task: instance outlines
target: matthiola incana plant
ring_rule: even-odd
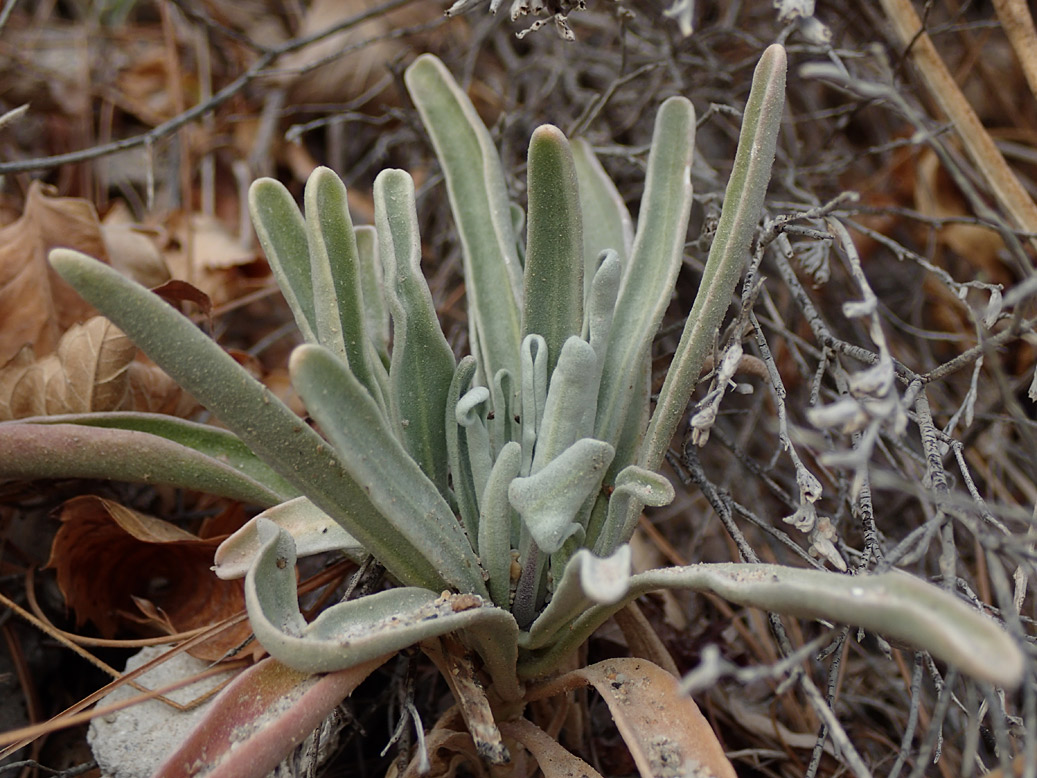
[[[403,170],[384,170],[374,183],[375,226],[353,227],[342,182],[330,170],[318,169],[307,183],[302,213],[283,185],[264,178],[253,185],[249,201],[257,233],[305,340],[290,357],[291,378],[317,428],[302,421],[201,331],[166,303],[97,261],[64,249],[51,254],[54,267],[226,425],[228,432],[166,418],[123,414],[18,426],[21,443],[54,455],[47,465],[26,463],[25,472],[81,473],[194,485],[270,507],[220,547],[215,568],[220,577],[245,577],[248,614],[257,639],[273,658],[245,674],[218,699],[210,717],[160,774],[262,774],[380,663],[397,651],[419,644],[442,670],[459,704],[429,735],[412,768],[425,769],[442,749],[499,764],[532,757],[549,776],[563,764],[596,774],[526,717],[527,702],[589,683],[602,691],[644,776],[661,764],[734,775],[718,744],[671,676],[646,660],[616,660],[573,670],[575,651],[597,627],[648,591],[671,586],[713,592],[734,602],[798,616],[850,623],[913,644],[986,680],[1010,686],[1020,681],[1021,653],[994,622],[949,594],[907,574],[855,575],[759,564],[702,564],[632,573],[628,543],[643,507],[668,504],[675,492],[658,470],[722,322],[760,219],[782,113],[786,63],[782,47],[765,51],[754,76],[734,167],[700,289],[653,411],[650,402],[650,350],[681,266],[692,196],[690,178],[695,120],[691,102],[677,96],[659,106],[636,229],[618,193],[587,144],[546,125],[533,132],[528,151],[528,204],[525,212],[508,200],[499,156],[470,102],[438,59],[423,55],[407,70],[405,80],[440,160],[463,254],[471,353],[457,361],[440,327],[422,270],[413,181]],[[299,611],[295,569],[296,556],[336,550],[377,559],[391,577],[392,587],[331,606],[308,624]],[[250,738],[232,727],[259,719],[275,697],[281,706],[265,735]],[[638,619],[622,619],[634,651],[653,642],[636,638]],[[678,712],[664,722],[650,716],[648,699]],[[99,463],[97,453],[119,449],[122,456]],[[78,450],[55,443],[75,434]]]

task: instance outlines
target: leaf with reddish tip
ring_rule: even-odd
[[[242,673],[212,701],[212,708],[180,748],[159,767],[153,778],[181,778],[186,775],[208,778],[250,778],[268,774],[311,732],[372,672],[390,657],[385,655],[348,669],[321,676],[296,672],[270,657]]]

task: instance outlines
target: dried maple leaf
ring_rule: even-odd
[[[54,539],[47,566],[56,569],[58,586],[75,615],[77,626],[89,621],[95,624],[103,636],[112,637],[123,627],[153,632],[185,631],[209,625],[240,612],[245,608],[241,581],[222,581],[211,570],[213,554],[224,536],[203,539],[162,520],[138,512],[96,496],[81,496],[65,502],[60,513],[61,526]],[[244,641],[250,631],[246,621],[197,646],[191,653],[200,659],[215,660]]]

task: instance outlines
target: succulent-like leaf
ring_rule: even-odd
[[[599,363],[598,374],[602,371],[607,354],[607,350],[622,273],[622,265],[617,252],[610,249],[604,251],[596,258],[589,290],[585,312],[586,319],[582,335],[595,351]]]
[[[495,375],[491,387],[491,404],[494,409],[493,418],[488,420],[492,453],[495,458],[508,442],[521,440],[521,420],[516,410],[518,396],[513,376],[503,369]]]
[[[340,178],[329,168],[317,167],[307,181],[305,191],[305,221],[307,230],[313,289],[313,301],[318,341],[348,364],[351,372],[383,408],[387,404],[382,392],[383,376],[381,380],[376,371],[384,371],[384,367],[377,358],[373,345],[366,331],[365,304],[362,294],[362,280],[358,248],[349,212],[346,189]]]
[[[650,470],[658,469],[686,407],[705,359],[710,350],[748,256],[750,242],[759,222],[769,181],[783,109],[786,74],[786,52],[780,44],[773,44],[766,50],[757,66],[745,111],[736,155],[720,218],[697,295],[669,369],[639,455],[638,464]]]
[[[448,584],[432,563],[394,527],[385,521],[368,496],[365,488],[352,478],[336,451],[313,430],[190,321],[157,296],[103,264],[78,252],[60,249],[51,252],[51,263],[85,298],[106,315],[188,392],[220,418],[252,451],[342,525],[370,551],[402,583],[441,589]]]
[[[511,615],[473,594],[439,594],[420,587],[398,587],[330,607],[311,623],[307,625],[299,610],[296,591],[294,544],[288,532],[262,520],[258,526],[262,548],[246,578],[245,593],[250,620],[258,640],[272,655],[296,670],[307,672],[327,672],[348,668],[390,652],[398,651],[423,640],[461,629],[496,630],[505,636],[516,629]]]
[[[586,140],[577,137],[571,144],[579,188],[583,220],[583,233],[585,272],[584,281],[587,295],[601,254],[605,250],[614,250],[622,266],[628,260],[633,241],[633,222],[624,202],[615,185],[602,166]]]
[[[631,464],[620,471],[616,478],[613,492],[609,498],[608,509],[603,525],[607,530],[607,534],[599,535],[595,527],[588,526],[588,544],[592,546],[597,554],[606,555],[629,540],[634,531],[639,514],[645,506],[659,507],[670,503],[674,499],[675,493],[672,485],[667,478],[659,474]]]
[[[466,94],[461,90],[443,64],[432,55],[422,55],[405,71],[405,83],[431,138],[444,173],[449,198],[461,240],[470,326],[476,334],[472,340],[481,373],[488,381],[502,368],[514,375],[519,375],[517,360],[521,338],[520,302],[522,282],[505,183],[498,154],[488,133]]]
[[[293,384],[303,399],[308,410],[334,445],[342,462],[354,481],[364,485],[366,495],[383,519],[419,557],[411,559],[414,566],[434,570],[437,577],[459,591],[487,594],[477,558],[447,502],[394,436],[379,408],[346,366],[324,347],[304,344],[293,352],[290,363]],[[369,547],[370,552],[381,560],[379,552]]]
[[[483,493],[493,464],[488,423],[490,392],[485,386],[475,386],[468,390],[457,403],[455,414],[456,422],[463,430],[469,470],[477,509],[481,506]],[[476,526],[466,527],[473,540],[477,535],[478,530]]]
[[[483,494],[478,529],[478,553],[489,578],[487,583],[492,600],[502,607],[509,607],[512,558],[511,553],[512,507],[508,499],[508,489],[511,481],[519,475],[522,457],[521,446],[513,440],[503,448],[494,463]]]
[[[627,593],[631,576],[631,552],[629,546],[623,545],[612,556],[605,558],[596,557],[588,549],[580,549],[571,556],[549,603],[533,623],[527,633],[520,634],[520,644],[523,649],[532,650],[548,645],[558,632],[570,624],[592,605],[599,604],[610,605],[620,601]]]
[[[614,449],[608,443],[590,438],[582,438],[533,475],[514,479],[509,488],[509,499],[539,548],[549,554],[557,551],[568,537],[583,528],[574,520],[583,502],[601,486],[601,481],[614,455]]]
[[[332,551],[340,551],[357,560],[367,555],[365,549],[337,523],[305,497],[298,497],[270,508],[255,516],[220,544],[215,554],[213,570],[220,578],[231,579],[244,577],[261,549],[258,522],[264,520],[272,522],[292,536],[298,556],[307,556]]]
[[[456,368],[448,393],[444,422],[445,427],[448,457],[454,495],[463,525],[469,533],[477,532],[479,518],[478,500],[468,449],[467,437],[456,416],[456,411],[462,395],[467,393],[477,371],[476,359],[470,355],[461,359]]]
[[[298,495],[299,491],[254,455],[242,441],[229,431],[166,415],[131,412],[109,412],[38,417],[0,424],[0,477],[17,478],[79,477],[102,478],[171,485],[229,497],[262,506],[269,506]],[[56,426],[55,430],[39,431],[42,426]]]
[[[536,474],[577,440],[592,436],[595,404],[600,375],[598,371],[599,361],[593,348],[585,341],[574,335],[566,341],[550,382],[537,435],[535,453],[530,474]]]
[[[641,415],[642,409],[630,406],[631,397],[638,397],[637,387],[642,380],[644,361],[671,297],[683,254],[692,196],[690,170],[693,151],[695,116],[691,103],[683,97],[673,97],[664,102],[658,111],[648,163],[644,194],[640,206],[636,233],[629,262],[625,266],[614,317],[599,395],[595,436],[618,446],[620,433],[629,414]]]
[[[531,469],[534,450],[548,392],[547,355],[546,344],[541,336],[532,334],[523,339],[520,357],[521,374],[521,443],[523,451],[523,459],[522,474],[528,475]]]
[[[527,176],[528,195],[526,256],[524,270],[523,326],[525,336],[533,332],[544,337],[548,355],[548,377],[552,375],[566,341],[573,336],[579,336],[582,325],[584,292],[583,279],[584,271],[582,218],[578,186],[572,152],[563,133],[553,125],[543,125],[534,130],[529,144]]]
[[[393,345],[390,370],[391,408],[398,424],[405,448],[444,496],[448,493],[446,433],[444,423],[447,398],[455,367],[454,355],[440,328],[431,294],[421,272],[421,244],[415,207],[413,182],[407,173],[396,170],[384,170],[374,182],[375,217],[393,326]]]
[[[368,225],[356,225],[354,229],[357,246],[361,279],[361,285],[366,323],[365,327],[377,354],[387,370],[389,365],[390,319],[383,284],[382,264],[380,259],[376,227]]]
[[[900,640],[958,667],[972,676],[1007,688],[1016,688],[1022,680],[1023,655],[1013,640],[995,621],[934,585],[897,570],[879,574],[848,575],[827,571],[766,564],[716,563],[652,570],[632,577],[628,593],[618,604],[594,606],[583,613],[560,639],[538,656],[531,656],[519,666],[520,675],[530,678],[550,669],[626,603],[650,591],[667,588],[682,588],[716,594],[734,603],[801,618],[820,619],[853,625]]]
[[[249,190],[248,202],[253,225],[277,283],[290,307],[298,327],[307,342],[318,342],[318,328],[314,304],[309,243],[305,221],[293,197],[281,182],[268,178],[262,178],[254,181]]]

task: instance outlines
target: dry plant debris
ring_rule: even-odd
[[[646,520],[648,544],[672,561],[754,559],[799,565],[845,564],[849,571],[903,567],[977,603],[1031,648],[1026,684],[1008,697],[871,635],[768,616],[708,599],[680,599],[683,619],[665,618],[661,599],[643,598],[643,611],[676,662],[741,775],[970,776],[1001,767],[1006,775],[1037,775],[1037,678],[1033,661],[1037,459],[1032,193],[1037,187],[1037,119],[1030,11],[1018,0],[982,5],[888,0],[880,6],[831,0],[782,21],[769,3],[666,3],[632,0],[557,4],[569,42],[547,30],[518,39],[507,14],[489,15],[484,2],[447,21],[440,2],[290,4],[274,0],[91,4],[71,9],[25,0],[0,13],[0,220],[0,364],[0,388],[33,378],[32,401],[71,385],[69,370],[115,378],[147,365],[108,353],[116,334],[77,335],[90,314],[44,264],[48,248],[68,245],[117,263],[158,251],[177,278],[195,283],[217,303],[212,316],[221,342],[249,351],[259,374],[276,382],[291,336],[241,216],[244,184],[269,169],[296,189],[317,162],[330,164],[347,179],[357,214],[376,170],[393,165],[422,173],[429,184],[419,202],[437,300],[448,317],[457,310],[459,248],[449,241],[447,207],[432,193],[439,173],[396,84],[401,66],[423,50],[441,54],[494,128],[506,164],[517,171],[531,127],[547,120],[593,144],[629,202],[637,202],[650,126],[643,119],[669,94],[688,95],[700,113],[694,180],[696,196],[684,275],[658,353],[673,349],[709,247],[727,172],[708,166],[731,158],[752,64],[765,44],[780,38],[791,52],[789,103],[767,208],[739,303],[717,342],[714,365],[736,364],[738,350],[766,365],[766,375],[729,372],[703,382],[687,441],[676,441],[668,459],[682,499]],[[41,564],[40,532],[62,574],[124,595],[123,568],[99,555],[82,563],[47,514],[69,496],[97,507],[95,491],[176,523],[174,544],[148,543],[166,566],[187,546],[196,499],[85,483],[57,488],[0,485],[0,594],[26,605],[25,571]],[[72,683],[60,657],[4,611],[0,700],[30,700],[34,720],[44,720],[92,689]],[[361,761],[370,773],[384,772],[394,753],[379,755],[398,719],[384,724],[385,696],[370,691],[355,705],[363,725],[346,728],[337,775]],[[601,774],[634,773],[610,732],[584,722],[581,754]],[[83,774],[90,757],[54,738],[21,755],[65,775]],[[448,725],[430,729],[425,744],[437,774],[450,774],[454,755],[470,746]],[[410,705],[434,722],[445,692],[421,669],[426,688],[410,686]],[[593,662],[625,651],[623,636],[605,631],[588,646]],[[39,608],[68,628],[53,582]],[[358,10],[369,15],[336,38],[322,33]],[[100,409],[60,403],[31,406],[33,414]],[[174,611],[207,591],[203,586],[173,600]],[[601,721],[600,702],[571,715]],[[94,611],[101,630],[116,628],[112,615]],[[532,744],[537,735],[504,729],[505,736]],[[401,676],[380,677],[395,692],[406,686]],[[111,216],[119,202],[130,210],[128,222]],[[100,394],[89,379],[76,396]],[[74,607],[78,585],[61,584]],[[143,390],[148,403],[167,389]],[[515,175],[512,196],[524,200]]]

